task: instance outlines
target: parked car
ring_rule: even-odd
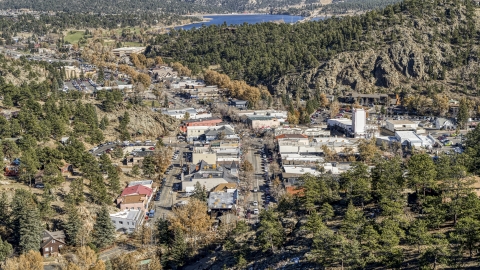
[[[258,206],[258,202],[256,201],[255,201],[251,204],[254,206]]]
[[[255,208],[253,211],[253,215],[254,214],[258,215],[259,214],[259,210]]]

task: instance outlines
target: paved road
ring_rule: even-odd
[[[263,177],[264,172],[262,164],[262,159],[258,153],[258,149],[250,149],[246,155],[246,159],[253,165],[254,170],[253,181],[253,185],[252,190],[256,188],[258,192],[250,192],[250,196],[247,200],[249,203],[249,209],[251,210],[256,209],[260,210],[264,207],[263,200],[263,193],[261,192],[261,188],[265,183]],[[253,206],[253,201],[258,201],[258,206]],[[257,216],[252,215],[253,218]]]
[[[161,192],[159,201],[154,201],[155,213],[155,217],[149,222],[153,222],[159,218],[167,218],[171,213],[172,205],[176,203],[176,192],[172,192],[173,185],[182,181],[178,179],[181,172],[181,165],[184,164],[183,155],[185,149],[186,143],[180,143],[178,144],[172,144],[174,151],[179,149],[178,160],[172,160],[173,168],[170,172],[166,177],[166,181],[161,188]]]

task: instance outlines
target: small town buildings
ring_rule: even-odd
[[[150,188],[152,189],[153,184],[153,180],[141,180],[137,181],[132,181],[128,183],[127,187],[130,187],[140,185],[144,186],[148,188]]]
[[[309,137],[330,137],[330,130],[327,130],[327,126],[321,127],[292,127],[282,126],[274,129],[274,135],[277,136],[284,134],[301,134],[305,135]]]
[[[191,89],[187,88],[183,89],[181,92],[185,97],[191,99],[206,100],[211,99],[209,100],[214,100],[221,96],[218,87],[216,86],[205,86],[207,87],[195,88]]]
[[[238,198],[238,192],[236,183],[227,183],[225,184],[221,184],[216,187],[209,193],[209,197],[207,202],[209,211],[215,210],[218,211],[223,211],[236,210],[236,206]]]
[[[239,109],[246,109],[248,105],[248,101],[242,100],[241,100],[234,99],[230,100],[228,105],[231,106],[235,107]]]
[[[223,121],[221,119],[217,117],[210,117],[212,118],[208,118],[192,119],[182,121],[182,123],[180,127],[180,130],[183,132],[187,132],[187,127],[192,126],[215,126]]]
[[[141,210],[136,210],[131,209],[127,210],[124,210],[118,213],[110,214],[110,217],[115,227],[116,231],[121,231],[125,233],[132,233],[140,226],[141,226],[145,218],[145,212]]]
[[[194,148],[194,149],[192,153],[192,163],[195,164],[200,163],[198,162],[204,161],[208,164],[216,164],[217,158],[217,153],[207,148],[207,150],[203,147],[199,148]]]
[[[419,147],[427,148],[431,148],[435,144],[435,140],[431,135],[425,136],[419,135],[413,131],[396,131],[395,133],[395,137],[402,145],[410,147],[421,148]]]
[[[40,248],[41,253],[44,257],[48,257],[58,255],[61,249],[65,246],[66,246],[65,235],[64,231],[56,231],[52,232],[45,230],[42,233],[41,250]]]
[[[212,114],[200,109],[198,110],[194,108],[185,108],[185,109],[165,110],[162,111],[163,114],[168,115],[177,119],[186,119],[186,120],[190,119],[194,119],[211,118]]]
[[[279,126],[280,126],[280,121],[276,118],[269,116],[249,116],[246,120],[248,126],[253,129],[270,128],[275,128]]]
[[[124,189],[119,197],[117,198],[116,202],[120,209],[124,210],[129,209],[133,209],[146,211],[151,200],[154,191],[150,188],[142,185],[133,185],[135,186],[130,186]]]
[[[221,184],[234,183],[238,183],[238,178],[230,173],[229,171],[220,166],[216,166],[215,165],[216,169],[208,169],[204,168],[203,170],[196,172],[191,175],[185,176],[181,184],[182,190],[188,192],[192,192],[196,183],[200,183],[200,185],[205,186],[206,190],[209,191],[215,187]]]
[[[211,128],[207,130],[204,134],[205,138],[205,141],[209,142],[218,139],[239,139],[238,135],[234,132],[234,130],[227,126],[223,126],[219,128]]]
[[[408,120],[386,120],[385,129],[386,129],[392,132],[399,131],[414,131],[418,128],[418,124]]]

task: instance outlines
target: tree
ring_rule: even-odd
[[[307,230],[315,235],[322,231],[326,229],[326,227],[321,218],[320,215],[315,212],[313,212],[308,216],[307,221],[304,226],[306,230]]]
[[[186,241],[184,235],[183,231],[179,228],[174,229],[174,238],[173,242],[171,246],[170,255],[170,259],[173,264],[177,266],[183,266],[188,255],[188,249]]]
[[[358,149],[361,159],[367,163],[371,161],[377,153],[378,152],[378,148],[376,146],[376,141],[377,140],[373,139],[368,140],[362,139],[358,144]]]
[[[332,206],[327,202],[325,202],[322,206],[320,210],[320,213],[325,221],[327,221],[334,217],[334,210]]]
[[[206,202],[208,197],[207,196],[207,191],[205,187],[200,184],[200,182],[196,182],[194,186],[194,189],[192,197],[198,199],[199,201]]]
[[[423,188],[423,195],[425,198],[427,188],[431,188],[435,187],[436,183],[436,172],[435,165],[431,157],[427,154],[416,154],[410,158],[407,164],[407,168],[408,172],[407,175],[407,179],[409,186],[414,188],[418,194],[418,188]]]
[[[207,206],[204,201],[201,201],[195,198],[192,198],[187,205],[177,207],[173,209],[173,216],[169,216],[170,230],[181,229],[186,238],[187,242],[191,244],[191,247],[196,251],[198,244],[203,244],[207,239],[210,232],[209,230],[212,224],[211,219],[207,212]]]
[[[133,165],[132,170],[129,172],[135,177],[136,177],[140,174],[140,170],[138,164],[134,164],[136,165]]]
[[[451,238],[453,243],[454,243],[461,248],[466,248],[469,252],[469,256],[471,257],[473,256],[473,252],[477,247],[480,241],[480,221],[477,220],[470,217],[466,217],[459,220],[455,226],[455,230],[452,234]]]
[[[359,235],[359,233],[361,229],[365,223],[365,219],[363,215],[363,212],[355,208],[351,202],[350,202],[347,208],[347,210],[341,227],[341,231],[350,239],[356,239]]]
[[[340,103],[339,105],[338,101],[333,101],[330,105],[330,118],[334,118],[338,115],[340,108]]]
[[[3,102],[3,106],[8,109],[9,108],[13,107],[13,105],[14,105],[11,97],[10,94],[6,93],[8,94],[4,94]]]
[[[68,207],[67,214],[67,218],[66,222],[64,226],[68,245],[75,246],[79,245],[78,240],[78,234],[81,229],[83,226],[83,222],[78,213],[77,207],[73,205],[72,205]]]
[[[43,269],[44,265],[43,264],[43,258],[39,252],[37,251],[31,250],[21,255],[18,257],[13,257],[9,259],[5,262],[5,266],[1,269],[7,270],[11,270],[34,269]]]
[[[254,170],[253,166],[248,160],[244,160],[241,167],[244,172],[253,172]]]
[[[92,237],[93,239],[93,244],[98,248],[103,248],[112,244],[115,240],[115,227],[112,222],[107,208],[106,206],[102,206],[97,216],[96,221],[93,227]]]
[[[448,241],[443,234],[434,234],[431,238],[429,245],[423,253],[420,259],[421,265],[426,266],[431,266],[433,270],[437,269],[438,265],[444,265],[448,264],[449,260],[450,253],[449,245]]]
[[[38,210],[32,194],[28,191],[21,189],[17,189],[13,197],[11,205],[14,237],[21,253],[26,253],[31,250],[36,251],[40,249],[41,235],[42,227],[40,222],[40,214]]]
[[[12,253],[13,252],[12,245],[7,242],[8,241],[2,241],[0,238],[0,261],[2,262],[6,260]]]
[[[189,120],[190,118],[190,113],[189,112],[185,112],[184,116],[184,120]]]
[[[142,165],[143,174],[146,176],[150,177],[155,174],[155,161],[153,156],[148,156],[144,158]]]
[[[468,119],[470,116],[469,110],[470,110],[468,102],[466,98],[462,98],[460,101],[457,116],[457,122],[460,129],[464,129],[468,121]]]
[[[284,239],[284,231],[276,213],[271,209],[263,210],[260,214],[260,225],[258,229],[258,234],[257,239],[261,247],[264,252],[269,250],[275,253],[276,249],[283,243]]]
[[[371,199],[371,178],[366,164],[358,162],[354,162],[351,167],[348,171],[341,174],[340,180],[341,188],[345,190],[348,199],[353,199],[361,202],[363,208],[364,206],[364,201]]]
[[[416,219],[418,220],[413,221],[408,230],[407,240],[410,244],[418,246],[417,247],[418,252],[420,255],[420,247],[429,243],[430,241],[430,234],[428,233],[427,224],[424,220]]]
[[[129,254],[123,254],[116,256],[111,259],[110,258],[111,268],[113,270],[117,270],[128,269],[137,270],[139,269],[139,265],[137,261],[137,260],[132,253],[127,253]]]

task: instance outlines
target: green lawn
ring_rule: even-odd
[[[136,42],[122,42],[125,47],[141,47],[142,45],[142,43]]]
[[[72,33],[69,31],[65,37],[64,40],[70,42],[68,43],[74,44],[78,43],[78,42],[84,35],[85,31],[75,31]]]

